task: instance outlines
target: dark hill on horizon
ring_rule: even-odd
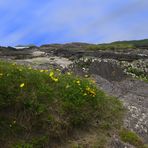
[[[78,42],[72,42],[63,44],[62,45],[66,45],[69,46],[67,45],[71,46],[69,45],[82,46],[97,45],[105,45],[103,46],[108,45],[119,45],[128,46],[126,45],[131,46],[137,48],[143,47],[141,48],[146,47],[148,47],[148,39],[143,39],[141,40],[130,40],[116,41],[108,43],[93,44],[93,43]],[[57,46],[62,44],[57,43],[53,44],[49,44],[52,45],[54,45]],[[32,43],[31,46],[33,46]],[[43,44],[42,46],[44,46]]]
[[[140,48],[148,48],[148,39],[142,39],[140,40],[129,40],[115,41],[107,43],[97,43],[99,44],[95,43],[97,44],[93,43],[79,42],[75,42],[59,43],[53,43],[45,44],[38,46],[34,44],[30,43],[32,44],[19,44],[15,46],[9,46],[9,45],[6,47],[24,48],[22,47],[26,48],[25,47],[27,48],[28,47],[36,47],[49,46],[49,45],[51,46],[58,47],[62,45],[66,46],[67,47],[82,47],[97,46],[102,47],[102,46],[106,47],[104,46],[111,47],[109,46],[125,47]],[[6,46],[1,46],[0,44],[0,47],[4,47]]]
[[[140,40],[136,40],[122,41],[117,41],[110,43],[113,44],[130,44],[136,47],[148,47],[148,39],[144,39]]]

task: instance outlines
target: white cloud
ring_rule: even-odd
[[[148,31],[147,29],[148,21],[144,21],[139,22],[140,18],[136,18],[135,16],[144,14],[147,12],[147,8],[148,0],[134,0],[126,1],[110,0],[112,1],[104,0],[65,0],[61,1],[57,0],[45,1],[40,2],[25,0],[6,0],[4,1],[0,1],[0,15],[1,19],[0,24],[1,28],[0,33],[0,44],[8,45],[20,44],[21,42],[32,41],[38,40],[42,35],[47,36],[46,42],[49,36],[57,41],[63,42],[64,41],[82,41],[93,42],[118,40],[127,39],[137,38],[137,36],[142,37],[146,36]],[[60,33],[56,40],[55,34]],[[146,16],[141,16],[146,19]]]

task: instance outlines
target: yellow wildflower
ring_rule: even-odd
[[[67,72],[67,75],[71,75],[71,73],[69,72]]]
[[[23,69],[19,69],[20,73],[22,70]]]
[[[40,70],[40,72],[44,72],[44,70]]]
[[[54,81],[57,82],[58,82],[58,78],[54,78]]]
[[[54,74],[54,72],[52,70],[49,75],[51,78]]]
[[[90,91],[90,87],[86,87],[86,90],[89,91]]]
[[[78,80],[75,82],[79,85],[80,85],[80,81]]]
[[[24,87],[24,85],[26,84],[22,83],[20,84],[20,88]]]
[[[49,75],[52,80],[56,82],[58,82],[58,78],[54,77],[54,72],[52,70]]]
[[[58,82],[58,78],[51,77],[52,80],[56,82]]]
[[[48,72],[48,70],[45,70],[45,72]]]
[[[30,70],[33,68],[31,67],[27,68]]]
[[[91,87],[86,87],[86,91],[91,95],[94,97],[96,96],[96,94],[95,90],[90,88]]]

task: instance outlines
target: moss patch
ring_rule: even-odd
[[[143,142],[141,138],[135,133],[126,129],[122,129],[119,134],[121,138],[121,140],[132,145],[136,146],[138,148],[145,148],[146,147]]]

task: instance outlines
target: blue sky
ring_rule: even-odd
[[[82,42],[96,43],[109,42],[119,40],[124,40],[141,39],[148,38],[148,0],[37,0],[0,0],[0,46],[14,46],[20,44],[34,44],[38,45],[50,43]]]

